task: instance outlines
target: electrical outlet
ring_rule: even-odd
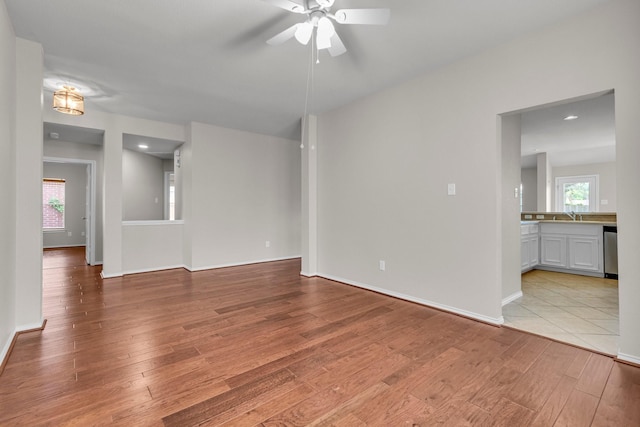
[[[72,232],[70,231],[67,233],[68,237],[71,237],[72,236]]]
[[[386,267],[386,264],[384,260],[380,260],[379,263],[379,268],[381,271],[385,271]]]
[[[525,214],[524,217],[526,219],[532,219],[532,215],[528,214]]]
[[[265,243],[265,247],[268,248],[270,247],[270,241],[267,240]]]
[[[83,232],[85,231],[81,232],[81,236],[85,236],[85,232]]]
[[[544,220],[545,218],[544,214],[537,214],[536,217],[536,219],[539,219]]]

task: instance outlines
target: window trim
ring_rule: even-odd
[[[589,181],[593,183],[594,191],[589,190],[589,206],[590,208],[588,212],[599,212],[599,174],[587,174],[589,175],[565,176],[557,176],[555,179],[555,190],[556,195],[555,199],[556,209],[557,212],[564,212],[563,193],[561,190],[563,184],[570,183],[586,182]]]
[[[57,233],[66,231],[66,212],[63,211],[62,216],[62,227],[44,227],[44,218],[41,222],[42,231],[46,233]],[[63,205],[66,209],[66,180],[61,178],[42,178],[42,185],[48,182],[55,183],[60,183],[64,184],[65,196],[65,202]]]

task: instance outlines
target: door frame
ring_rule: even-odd
[[[43,156],[43,163],[47,162],[54,163],[80,164],[87,165],[89,172],[88,180],[89,200],[88,198],[89,214],[85,229],[86,233],[85,240],[87,244],[86,249],[86,260],[89,265],[96,265],[96,252],[95,248],[96,234],[96,223],[95,219],[96,207],[96,160],[91,160],[68,158],[53,157]]]

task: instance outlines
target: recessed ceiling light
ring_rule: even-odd
[[[578,116],[576,115],[569,115],[564,118],[565,122],[566,121],[574,120],[578,118]]]
[[[138,144],[138,148],[143,149],[147,149],[149,148],[148,145],[144,144]]]

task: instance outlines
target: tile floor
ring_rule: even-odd
[[[598,278],[537,270],[533,270],[522,275],[522,285],[523,297],[503,306],[504,325],[534,333],[589,349],[593,349],[611,355],[617,355],[619,330],[618,287],[617,280]]]

